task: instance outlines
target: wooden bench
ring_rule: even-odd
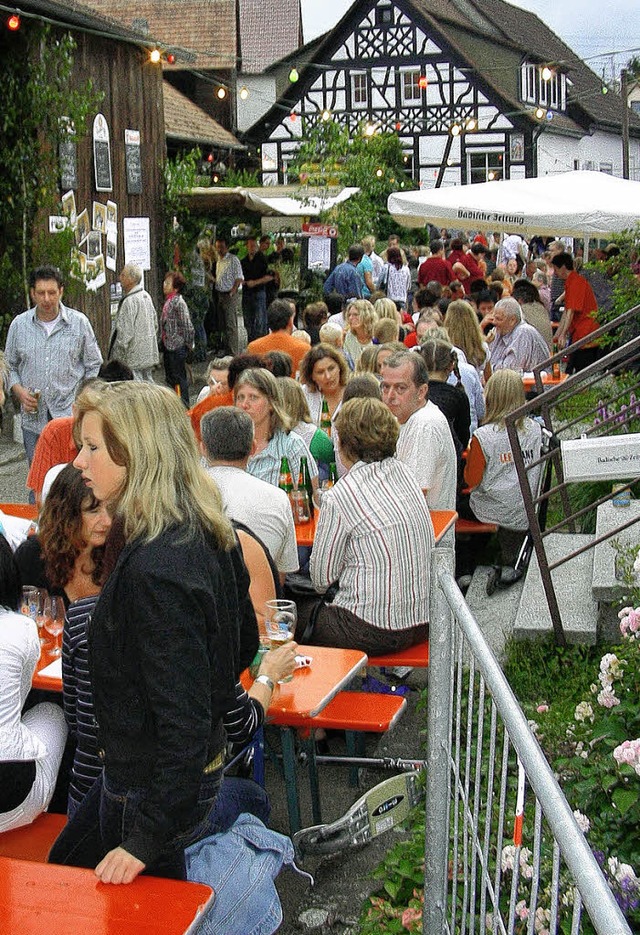
[[[66,823],[66,815],[51,813],[43,813],[30,824],[26,825],[0,833],[0,857],[6,857],[39,862],[46,862],[51,846]]]
[[[385,667],[397,667],[408,666],[414,668],[427,668],[429,664],[429,641],[420,642],[406,649],[393,653],[384,654],[379,656],[370,656],[368,660],[368,666]]]
[[[485,523],[475,520],[460,518],[455,522],[455,529],[456,535],[465,535],[492,534],[497,532],[498,526],[492,523]]]
[[[318,824],[322,822],[315,747],[313,731],[317,729],[346,731],[347,765],[350,765],[350,783],[356,786],[358,781],[358,767],[349,761],[363,748],[364,732],[383,733],[392,728],[406,709],[406,699],[400,696],[359,692],[342,691],[315,717],[297,719],[288,713],[283,729],[283,765],[288,789],[297,796],[297,786],[295,780],[295,755],[291,728],[300,728],[305,733],[299,740],[306,755],[314,823]],[[292,824],[292,808],[288,815]],[[340,756],[331,761],[339,763]],[[291,827],[292,834],[299,829]],[[271,723],[279,723],[276,717]]]

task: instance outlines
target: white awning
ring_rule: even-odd
[[[287,187],[267,186],[260,188],[224,188],[218,187],[193,189],[183,196],[196,207],[207,210],[231,210],[243,207],[265,216],[308,217],[317,217],[322,213],[345,201],[353,195],[359,192],[359,188],[332,189],[327,191],[309,190],[302,187],[286,186]]]
[[[426,190],[393,193],[388,197],[387,207],[394,220],[406,227],[415,228],[424,226],[428,223],[441,227],[513,232],[529,237],[534,235],[553,236],[601,236],[632,228],[640,218],[640,182],[625,180],[598,172],[577,171],[544,177],[493,182]]]

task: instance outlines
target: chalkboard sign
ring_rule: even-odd
[[[104,115],[98,114],[94,121],[93,132],[94,165],[95,175],[95,186],[97,191],[112,192],[112,178],[109,133],[108,127]]]
[[[125,130],[125,155],[127,186],[127,190],[129,194],[142,194],[142,174],[140,144],[140,132],[136,130]]]
[[[61,179],[61,188],[64,190],[77,189],[78,185],[77,172],[77,150],[75,140],[65,140],[59,143],[59,156]]]

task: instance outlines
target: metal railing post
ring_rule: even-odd
[[[430,574],[430,610],[429,631],[430,653],[428,676],[426,805],[423,935],[441,935],[445,930],[445,918],[447,909],[448,849],[449,833],[448,824],[450,785],[451,699],[450,695],[454,629],[451,612],[438,580],[440,573],[444,571],[452,572],[454,558],[453,549],[437,548],[432,551]]]

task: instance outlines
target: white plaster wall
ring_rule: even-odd
[[[601,164],[612,164],[614,176],[622,177],[622,141],[619,135],[597,131],[591,136],[587,135],[579,139],[557,135],[543,131],[538,140],[538,175],[540,176],[573,170],[577,160],[579,169],[590,168],[599,172]],[[630,165],[636,172],[640,166],[640,141],[633,139],[630,142]]]
[[[275,103],[276,97],[275,79],[270,76],[241,74],[237,76],[236,89],[237,127],[239,131],[246,131],[257,122],[270,108]],[[249,93],[246,100],[241,100],[240,91],[245,86]]]

